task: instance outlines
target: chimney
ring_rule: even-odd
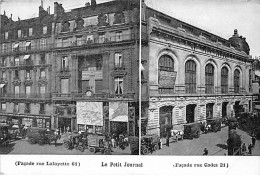
[[[91,0],[91,6],[96,6],[96,0]]]
[[[236,28],[234,31],[234,36],[238,36],[238,30]]]
[[[10,19],[12,20],[12,13]]]
[[[54,2],[54,14],[55,20],[57,18],[57,14],[58,4],[57,2]]]

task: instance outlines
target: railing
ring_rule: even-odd
[[[32,43],[30,48],[24,46],[24,47],[19,46],[18,48],[12,48],[2,49],[0,53],[2,55],[17,54],[23,53],[27,53],[39,51],[50,50],[53,46],[53,44],[37,45],[32,45]]]
[[[52,96],[52,94],[51,93],[39,94],[34,94],[30,93],[32,94],[0,94],[0,97],[3,98],[17,98],[21,99],[26,98],[37,98],[37,99],[41,98],[48,99],[46,98],[51,98]]]
[[[28,60],[30,61],[21,61],[11,62],[11,66],[33,66],[34,65],[32,60]]]
[[[111,94],[96,93],[92,95],[91,98],[99,99],[114,98],[128,98],[133,99],[135,94],[121,94],[123,95]],[[86,98],[90,98],[90,96],[88,96],[84,93],[54,93],[52,94],[53,98],[64,98],[77,99]]]
[[[97,38],[93,38],[93,40],[82,39],[78,39],[74,41],[69,41],[71,40],[60,42],[56,42],[54,47],[57,48],[69,47],[78,46],[86,45],[99,44],[114,42],[117,42],[129,40],[133,39],[132,34],[130,33],[128,34],[123,34],[119,36],[111,36],[108,38],[101,38],[103,39]]]

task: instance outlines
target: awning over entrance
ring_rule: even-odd
[[[0,88],[2,88],[7,84],[0,84]]]

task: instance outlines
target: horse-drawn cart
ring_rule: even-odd
[[[95,152],[99,152],[104,153],[108,155],[109,154],[111,154],[111,144],[107,139],[106,141],[105,136],[94,134],[92,135],[88,135],[88,145],[90,152],[97,153]]]

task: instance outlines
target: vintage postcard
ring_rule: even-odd
[[[170,174],[174,172],[178,174],[198,174],[209,171],[218,174],[260,174],[260,96],[259,92],[260,78],[260,4],[258,0],[160,0],[79,0],[75,1],[65,0],[0,0],[0,174],[57,174],[61,173],[90,174],[158,174]]]

